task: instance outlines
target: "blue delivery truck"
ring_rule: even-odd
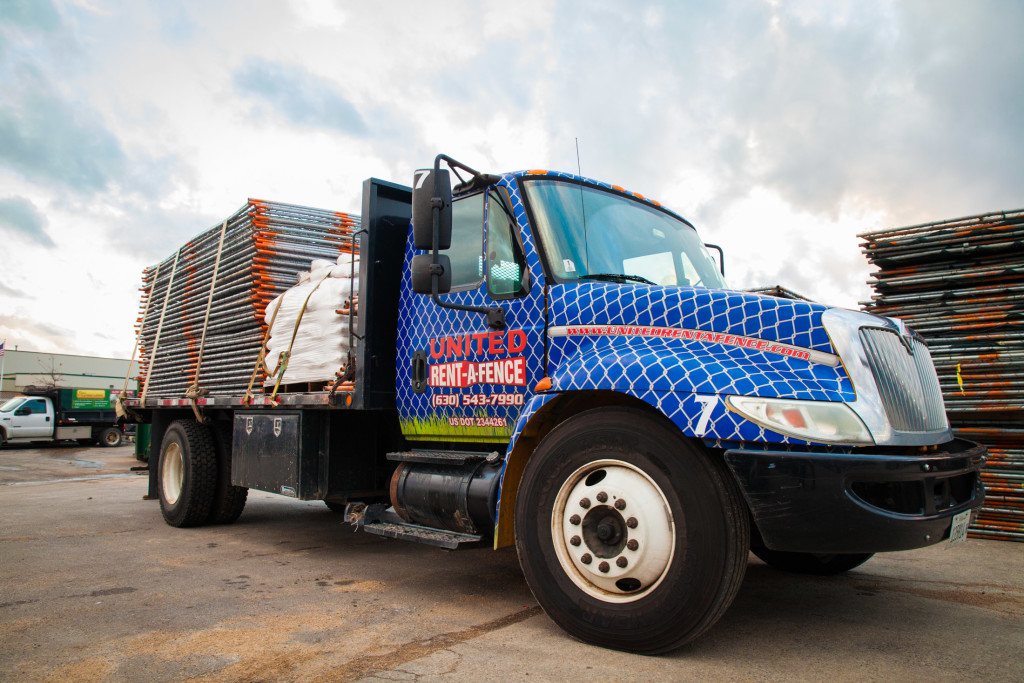
[[[412,188],[374,179],[364,182],[358,269],[359,314],[352,327],[352,359],[333,391],[136,398],[123,401],[130,415],[150,425],[157,456],[150,465],[150,489],[169,524],[182,527],[233,521],[241,513],[248,487],[326,503],[364,531],[448,549],[515,546],[527,582],[545,612],[569,634],[595,645],[652,655],[673,650],[711,628],[734,599],[751,552],[779,569],[830,575],[854,568],[876,553],[961,541],[984,496],[978,474],[986,451],[952,435],[927,345],[898,319],[730,290],[692,224],[653,200],[611,184],[543,169],[488,175],[441,154],[432,167],[415,172]]]

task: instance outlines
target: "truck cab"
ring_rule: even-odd
[[[610,184],[559,172],[529,170],[495,176],[480,174],[442,156],[453,172],[470,176],[451,190],[441,165],[418,172],[399,305],[396,395],[402,433],[410,441],[481,450],[498,447],[504,460],[494,522],[494,546],[516,544],[527,580],[546,612],[573,634],[634,651],[656,652],[690,639],[707,625],[704,619],[732,598],[749,549],[774,566],[819,574],[846,572],[877,552],[926,546],[944,539],[961,540],[984,495],[977,472],[984,460],[984,448],[954,437],[945,414],[939,383],[925,342],[900,321],[816,304],[728,290],[719,269],[689,222],[649,198]],[[616,622],[666,626],[659,636],[646,639],[624,628],[611,638],[592,634]],[[675,610],[691,611],[687,628],[670,626],[655,597],[669,594]],[[702,574],[710,604],[683,586]],[[395,483],[410,481],[417,465],[409,463]]]

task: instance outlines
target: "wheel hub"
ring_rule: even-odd
[[[614,558],[620,554],[627,541],[627,527],[621,514],[612,507],[603,505],[591,509],[583,519],[581,526],[583,539],[586,545],[597,557],[606,558]]]
[[[177,502],[183,488],[184,472],[183,453],[178,443],[169,443],[161,457],[161,483],[162,495],[168,504],[173,505]]]
[[[605,460],[592,463],[572,474],[563,484],[556,498],[551,528],[558,558],[567,575],[586,592],[607,601],[626,602],[638,599],[660,583],[668,569],[675,550],[674,522],[666,499],[661,489],[642,470],[622,461]]]

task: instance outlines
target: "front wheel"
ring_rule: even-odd
[[[685,439],[668,420],[636,409],[618,408],[587,411],[560,425],[544,438],[527,465],[516,500],[517,549],[527,583],[548,615],[571,635],[600,646],[644,654],[655,654],[672,650],[698,637],[720,618],[734,598],[744,575],[749,539],[749,522],[739,491],[721,461]]]
[[[773,568],[783,571],[824,576],[843,573],[861,565],[873,556],[873,553],[846,554],[821,554],[777,551],[764,548],[751,548],[753,554]]]

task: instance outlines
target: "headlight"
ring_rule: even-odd
[[[741,396],[728,396],[725,401],[730,408],[744,417],[768,429],[807,441],[843,444],[874,444],[873,440],[865,425],[853,410],[844,403],[826,402]]]

